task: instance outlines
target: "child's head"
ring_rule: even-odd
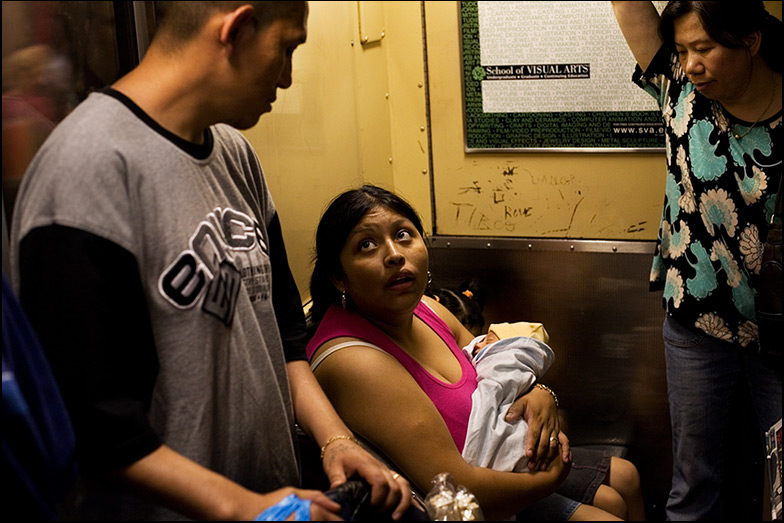
[[[485,299],[475,277],[460,285],[457,289],[439,288],[429,289],[426,293],[445,307],[475,336],[483,333],[485,320],[483,314]]]

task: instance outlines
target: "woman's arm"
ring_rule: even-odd
[[[333,440],[327,444],[333,436],[349,436],[353,435],[330,403],[305,360],[286,363],[295,412],[300,427],[324,449],[323,467],[332,487],[342,484],[356,473],[365,479],[372,486],[371,505],[388,510],[394,509],[393,519],[399,519],[409,507],[411,499],[409,485],[403,478],[394,478],[392,472],[352,440],[346,439]]]
[[[637,1],[613,1],[612,5],[615,17],[627,43],[640,68],[645,71],[662,45],[659,29],[660,17],[657,10],[651,2]]]
[[[528,466],[529,470],[543,469],[549,467],[551,461],[560,455],[561,459],[566,463],[571,461],[571,453],[569,441],[565,434],[561,432],[559,419],[553,396],[545,390],[534,386],[530,391],[519,398],[510,408],[505,417],[506,421],[511,423],[520,417],[528,423],[528,434],[525,451],[529,459]],[[552,441],[551,436],[558,439]]]
[[[374,349],[358,346],[336,351],[317,368],[316,376],[339,414],[354,431],[367,439],[383,452],[422,490],[428,492],[432,477],[441,472],[450,472],[458,484],[464,485],[476,495],[487,519],[495,519],[511,516],[554,491],[566,475],[569,467],[560,460],[554,460],[547,470],[523,474],[495,471],[485,468],[472,466],[464,460],[454,443],[447,427],[435,406],[407,371],[392,357]]]

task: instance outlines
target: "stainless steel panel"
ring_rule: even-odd
[[[508,238],[470,238],[438,236],[429,240],[434,285],[454,287],[475,275],[486,294],[485,323],[527,321],[544,323],[557,360],[541,381],[556,390],[566,416],[567,434],[574,445],[623,445],[628,451],[626,456],[640,471],[648,519],[664,519],[664,508],[670,487],[672,466],[671,436],[664,355],[661,328],[664,317],[660,292],[649,292],[648,279],[654,245],[650,242],[634,242]],[[738,406],[732,420],[733,445],[725,459],[731,481],[722,496],[728,504],[728,516],[760,518],[763,477],[760,458],[754,451],[759,448],[749,410]]]
[[[485,323],[524,321],[542,322],[550,335],[550,343],[556,354],[556,361],[542,381],[556,390],[565,414],[570,439],[574,445],[622,445],[628,449],[627,458],[633,461],[640,471],[650,516],[661,510],[669,489],[671,469],[670,431],[661,327],[664,315],[660,302],[660,294],[648,292],[648,282],[652,245],[645,242],[595,242],[560,240],[493,239],[438,238],[431,240],[431,269],[435,284],[455,287],[470,276],[477,276],[487,296]]]

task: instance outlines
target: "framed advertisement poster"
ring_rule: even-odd
[[[636,64],[617,25],[609,2],[580,1],[574,2],[523,1],[519,2],[474,1],[460,3],[460,15],[466,152],[479,152],[506,150],[550,150],[599,151],[659,150],[664,147],[663,125],[655,100],[631,81]]]

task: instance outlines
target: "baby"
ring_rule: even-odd
[[[528,425],[522,418],[510,424],[505,419],[506,413],[516,399],[533,386],[537,379],[545,373],[554,360],[554,353],[546,343],[550,338],[541,324],[520,322],[512,324],[504,323],[491,325],[486,336],[478,336],[463,350],[475,365],[477,372],[477,387],[472,396],[472,408],[468,424],[466,439],[462,455],[471,464],[503,471],[528,472],[528,459],[524,451]]]

